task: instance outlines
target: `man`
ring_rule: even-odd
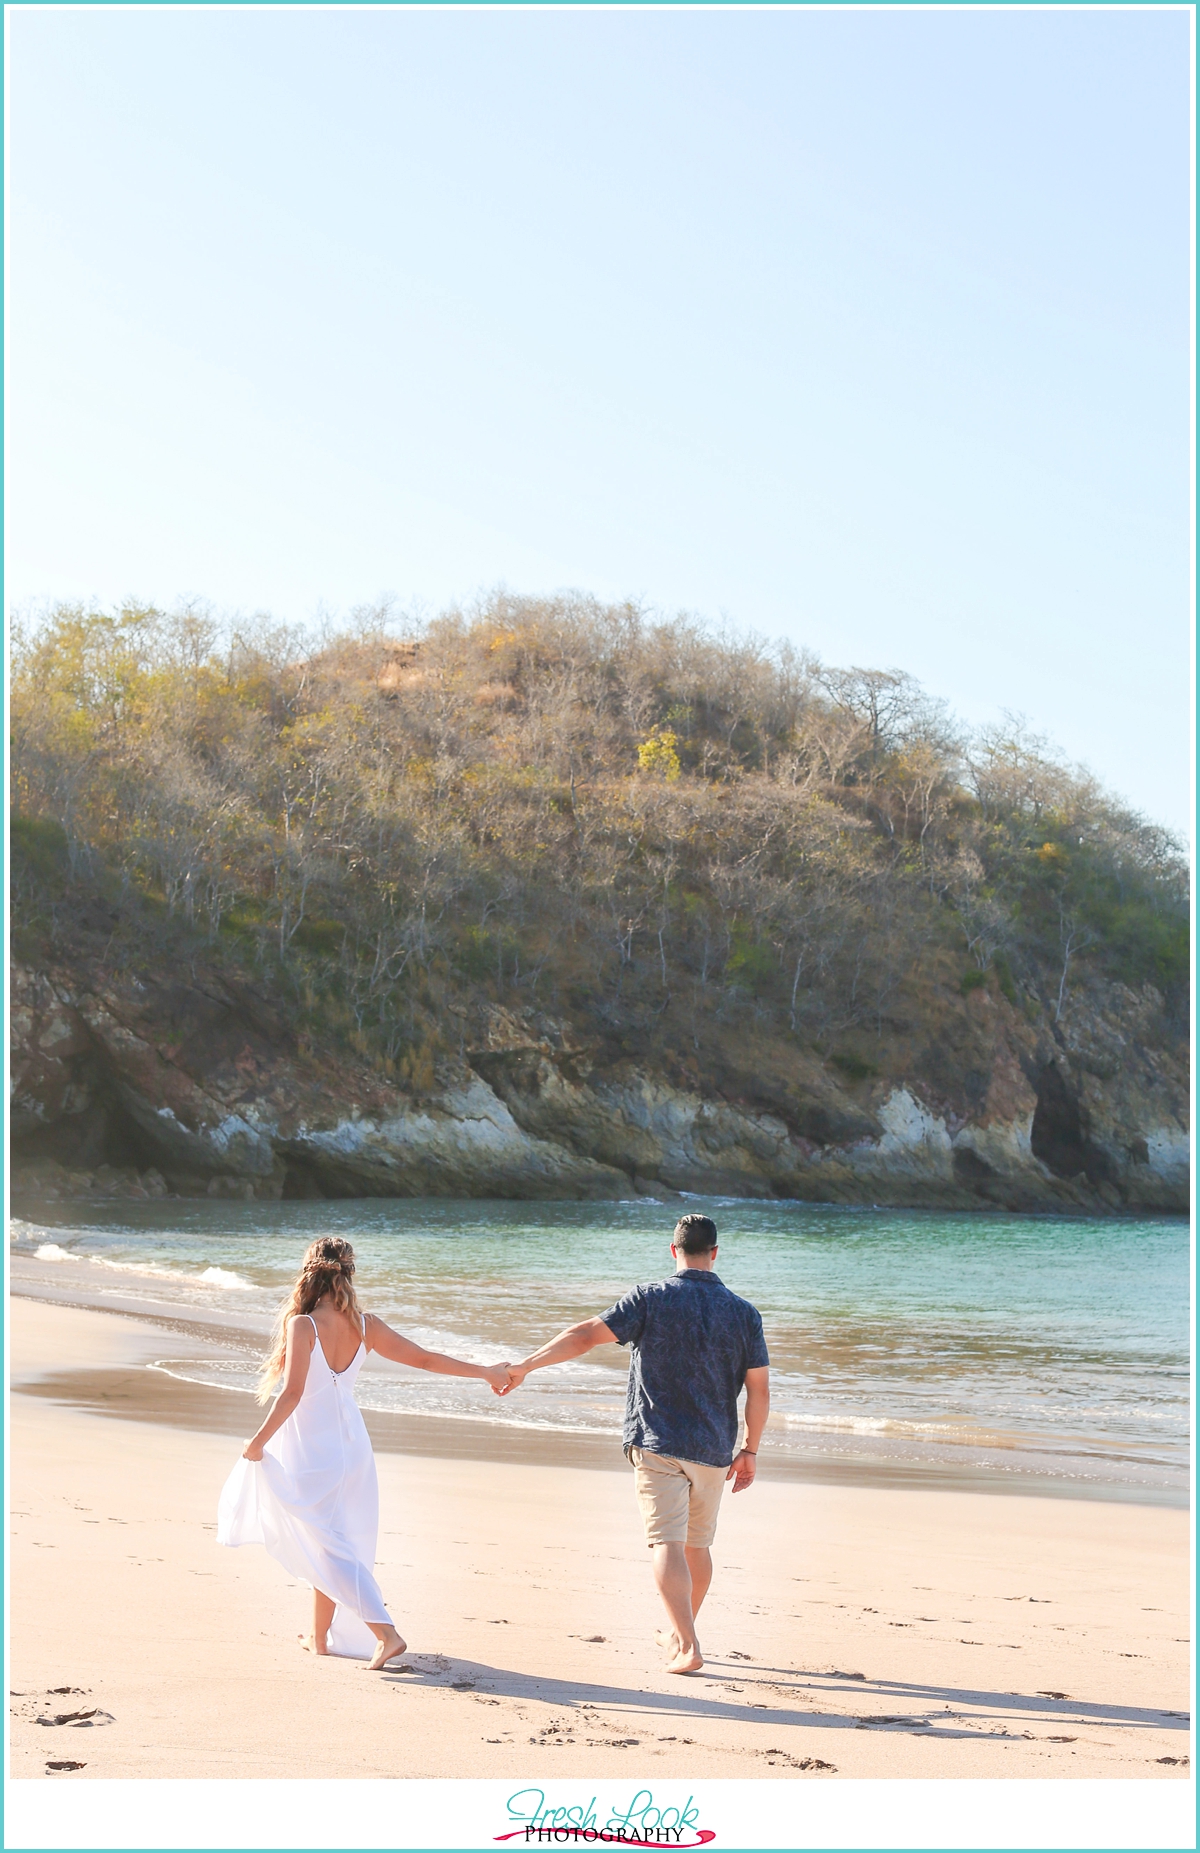
[[[707,1216],[687,1215],[678,1222],[670,1248],[677,1268],[673,1278],[635,1287],[602,1315],[576,1324],[510,1370],[510,1388],[516,1388],[530,1371],[571,1360],[604,1343],[630,1344],[632,1353],[624,1428],[624,1450],[634,1467],[636,1489],[657,1584],[671,1627],[657,1637],[668,1653],[668,1672],[697,1673],[703,1666],[694,1620],[712,1580],[711,1548],[723,1485],[732,1478],[735,1494],[754,1483],[758,1447],[769,1409],[768,1357],[758,1310],[726,1288],[713,1270],[717,1252],[717,1228]],[[746,1387],[745,1442],[738,1450],[738,1395]]]

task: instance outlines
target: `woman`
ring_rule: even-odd
[[[428,1351],[399,1335],[377,1317],[360,1313],[353,1285],[354,1257],[350,1243],[336,1237],[314,1241],[276,1327],[273,1348],[260,1380],[259,1400],[265,1402],[279,1385],[270,1411],[227,1480],[219,1503],[218,1542],[231,1546],[260,1542],[290,1573],[313,1585],[314,1629],[304,1645],[317,1654],[369,1655],[373,1670],[407,1650],[386,1609],[373,1573],[378,1529],[378,1491],[373,1451],[352,1389],[367,1352],[438,1374],[485,1379],[496,1391],[508,1386],[505,1365],[485,1367]]]

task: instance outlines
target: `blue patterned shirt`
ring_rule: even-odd
[[[760,1313],[749,1303],[731,1292],[712,1270],[688,1268],[667,1279],[635,1287],[600,1317],[620,1344],[632,1347],[623,1435],[624,1446],[722,1468],[731,1464],[738,1437],[737,1400],[748,1370],[769,1365]]]

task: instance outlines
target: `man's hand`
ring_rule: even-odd
[[[485,1379],[496,1394],[501,1395],[506,1393],[509,1387],[509,1367],[507,1363],[499,1363],[485,1368]]]
[[[753,1484],[756,1472],[756,1455],[743,1449],[735,1456],[725,1478],[734,1480],[733,1493],[738,1493]]]

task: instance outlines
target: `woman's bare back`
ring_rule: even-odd
[[[342,1374],[353,1361],[363,1340],[362,1330],[349,1316],[339,1311],[330,1301],[323,1299],[314,1306],[310,1315],[317,1329],[317,1341],[328,1367],[337,1374]]]

